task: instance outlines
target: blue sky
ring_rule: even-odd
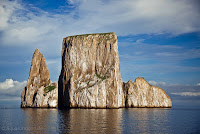
[[[45,0],[0,0],[0,101],[16,100],[20,102],[20,94],[28,78],[33,52],[37,47],[43,53],[46,59],[52,81],[57,82],[61,67],[61,53],[62,39],[67,36],[80,34],[106,32],[115,32],[118,37],[119,53],[122,80],[126,82],[130,79],[133,81],[138,77],[143,77],[152,84],[164,88],[169,95],[173,99],[178,102],[182,100],[191,100],[195,99],[196,103],[200,104],[200,69],[200,2],[197,0],[168,0],[166,1],[158,0],[131,0],[50,0],[52,1]]]

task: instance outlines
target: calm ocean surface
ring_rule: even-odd
[[[172,109],[158,108],[136,108],[108,109],[72,109],[68,110],[48,109],[32,109],[10,108],[0,107],[0,134],[7,133],[87,133],[85,134],[92,133],[131,133],[171,133],[177,134],[192,133],[200,133],[200,108],[190,107],[175,107],[175,105]]]

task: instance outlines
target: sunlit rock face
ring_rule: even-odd
[[[55,83],[51,83],[49,75],[49,71],[48,71],[45,58],[39,50],[40,49],[36,49],[33,55],[30,72],[29,78],[26,86],[23,90],[21,96],[21,107],[57,107],[58,95],[57,85]]]
[[[123,89],[122,87],[123,83],[121,79],[120,70],[120,66],[118,53],[117,36],[113,33],[102,33],[100,34],[93,34],[73,36],[67,37],[63,39],[62,54],[62,69],[60,75],[58,84],[59,100],[59,107],[71,107],[94,108],[117,108],[125,106],[125,101]]]
[[[134,83],[131,83],[133,82],[129,80],[128,83],[124,83],[124,90],[127,92],[125,93],[126,99],[125,106],[128,107],[171,107],[172,105],[172,103],[170,97],[166,94],[164,90],[160,88],[155,86],[152,86],[143,78],[140,77],[136,79]]]
[[[98,34],[92,34],[72,36],[67,37],[63,39],[62,54],[62,68],[59,79],[58,84],[58,102],[59,108],[67,107],[92,108],[109,108],[132,107],[171,107],[172,103],[170,98],[163,89],[151,85],[143,78],[137,78],[133,84],[130,80],[128,83],[123,83],[121,79],[120,70],[120,66],[118,53],[117,36],[113,33],[102,33]]]

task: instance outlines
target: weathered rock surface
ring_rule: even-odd
[[[172,105],[172,103],[170,97],[166,94],[164,90],[160,88],[155,86],[152,86],[143,78],[140,77],[136,79],[134,83],[131,83],[133,82],[129,80],[128,83],[124,83],[124,90],[127,92],[125,93],[126,99],[125,106],[128,107],[171,107]]]
[[[133,84],[130,80],[128,83],[123,83],[121,79],[119,58],[118,53],[117,36],[113,33],[103,33],[99,34],[92,34],[72,36],[67,37],[63,39],[62,54],[62,68],[59,79],[58,84],[58,103],[60,108],[65,107],[71,107],[94,108],[108,108],[131,107],[171,107],[172,103],[170,98],[163,89],[151,85],[143,78],[137,78]]]
[[[124,97],[123,86],[122,88],[123,83],[121,79],[119,58],[118,53],[117,36],[113,33],[104,33],[100,34],[94,34],[74,36],[67,37],[63,39],[62,54],[62,68],[58,83],[59,95],[59,107],[72,107],[95,108],[115,108],[124,107],[125,103]]]
[[[57,107],[58,95],[57,85],[55,83],[51,83],[49,75],[49,71],[48,71],[45,58],[39,50],[40,49],[36,49],[33,55],[32,61],[29,78],[27,84],[27,85],[22,92],[21,97],[21,107]]]

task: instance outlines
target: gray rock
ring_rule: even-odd
[[[62,69],[60,75],[58,84],[59,100],[59,107],[72,107],[95,108],[115,108],[124,107],[125,103],[121,77],[120,70],[120,66],[118,53],[117,36],[113,33],[103,33],[99,34],[93,34],[73,36],[67,37],[63,39],[62,54]]]
[[[51,83],[49,75],[49,71],[48,71],[45,58],[39,50],[40,49],[36,49],[33,55],[30,72],[29,77],[27,84],[27,85],[22,92],[21,97],[21,107],[57,107],[58,95],[57,85],[52,83],[51,85]]]
[[[133,84],[130,80],[128,83],[123,83],[121,77],[120,70],[120,66],[118,53],[117,36],[113,33],[102,33],[98,34],[92,34],[72,36],[67,37],[63,39],[62,54],[62,68],[59,79],[58,84],[58,104],[60,108],[65,107],[93,108],[109,108],[132,107],[171,107],[172,103],[170,98],[163,89],[151,85],[143,78],[137,78]]]
[[[133,82],[129,80],[128,83],[124,83],[124,90],[126,91],[125,95],[126,97],[126,101],[125,106],[128,107],[171,107],[172,105],[172,103],[170,97],[166,94],[164,90],[160,88],[155,86],[152,86],[143,78],[140,77],[136,79],[134,83],[131,83]]]

